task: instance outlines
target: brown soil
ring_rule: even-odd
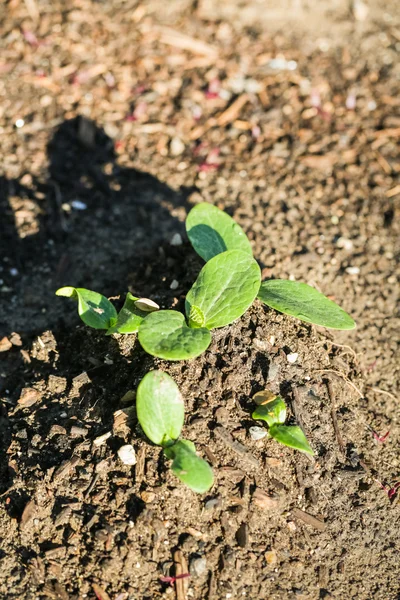
[[[217,600],[228,598],[394,600],[400,597],[399,539],[400,505],[395,488],[399,476],[400,413],[397,394],[399,321],[397,268],[399,224],[399,7],[394,3],[323,3],[316,9],[312,3],[223,2],[161,1],[56,2],[11,0],[2,7],[0,140],[3,166],[0,181],[0,385],[1,415],[0,478],[0,599],[124,600],[165,598]],[[212,345],[201,358],[183,363],[168,363],[144,355],[134,336],[107,337],[80,324],[74,304],[53,295],[59,285],[83,286],[123,300],[126,290],[154,299],[164,307],[179,307],[202,265],[184,236],[184,219],[190,207],[200,200],[215,203],[237,219],[249,235],[265,277],[290,277],[310,283],[341,304],[358,322],[354,332],[330,332],[294,321],[257,303],[236,323],[214,332]],[[123,398],[151,368],[162,368],[173,376],[185,396],[187,414],[184,434],[213,465],[217,482],[207,496],[197,496],[174,479],[159,449],[146,441],[135,419],[134,396]],[[251,396],[263,387],[281,393],[290,407],[290,420],[301,424],[316,453],[314,460],[268,440],[252,441]],[[159,579],[176,573],[173,559],[180,549],[191,575],[174,587]],[[116,452],[123,443],[132,443],[139,459],[135,468],[122,465]],[[183,235],[183,246],[169,244],[175,232]],[[286,358],[291,351],[299,354],[293,365]],[[381,435],[391,432],[384,441],[377,440],[371,428]],[[110,431],[108,439],[97,445],[96,438]]]

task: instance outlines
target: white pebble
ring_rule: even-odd
[[[132,466],[136,464],[136,456],[135,451],[132,445],[128,444],[130,445],[125,445],[119,448],[118,453],[118,455],[123,464]]]
[[[353,249],[353,243],[350,239],[342,237],[341,237],[337,239],[336,245],[340,248],[342,248],[349,251]]]
[[[291,353],[287,355],[287,360],[290,364],[294,364],[297,360],[298,358],[298,353]]]
[[[264,428],[256,426],[252,426],[251,428],[250,426],[249,433],[251,438],[256,441],[262,439],[268,435],[268,431]]]
[[[11,268],[10,270],[10,274],[13,276],[17,276],[18,274],[18,270],[15,268]]]
[[[184,151],[185,149],[185,145],[179,137],[173,137],[170,144],[170,149],[172,156],[177,156],[181,155]]]
[[[357,275],[361,272],[360,271],[359,267],[355,267],[351,266],[346,268],[346,272],[351,275]]]
[[[73,200],[71,203],[71,207],[76,210],[85,210],[87,209],[87,205],[83,202],[79,200]]]
[[[170,289],[172,290],[176,290],[179,286],[179,282],[178,281],[174,279],[171,283],[170,285]]]
[[[171,245],[174,246],[178,246],[182,245],[183,241],[181,236],[179,233],[175,233],[172,238],[170,242]]]
[[[105,441],[111,437],[111,432],[108,432],[94,439],[93,444],[98,447],[102,445]]]
[[[15,126],[18,128],[22,128],[24,126],[25,122],[23,119],[17,119],[15,123]]]

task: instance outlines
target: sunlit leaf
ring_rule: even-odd
[[[173,472],[184,484],[197,493],[204,493],[210,489],[213,484],[213,473],[210,465],[196,454],[195,447],[192,442],[185,440],[179,440],[178,442],[164,449],[165,455],[173,461],[171,468]]]
[[[257,297],[270,307],[304,321],[329,328],[343,330],[349,330],[355,328],[355,322],[348,314],[335,303],[314,288],[304,283],[277,279],[279,280],[270,280],[262,283]]]
[[[269,428],[269,433],[272,438],[284,445],[298,450],[305,453],[313,455],[314,453],[308,442],[304,433],[300,427],[296,426],[287,426],[279,424],[276,424]]]
[[[257,263],[250,255],[238,250],[230,250],[213,257],[204,265],[186,298],[186,311],[191,327],[195,327],[196,323],[189,319],[194,306],[198,314],[202,313],[204,320],[204,326],[211,329],[227,325],[242,316],[255,299],[259,290],[261,278],[260,269]]]
[[[286,417],[286,406],[284,401],[280,396],[276,396],[273,400],[268,401],[267,403],[258,405],[254,412],[252,414],[253,419],[259,420],[263,420],[271,427],[276,424],[281,424],[285,423]]]
[[[83,322],[90,327],[97,329],[108,329],[114,325],[117,319],[117,312],[113,304],[104,296],[96,292],[81,288],[68,287],[61,288],[56,291],[56,295],[75,299],[78,303],[78,313]]]
[[[196,252],[206,261],[220,253],[235,249],[240,250],[252,256],[252,249],[249,241],[246,235],[242,229],[229,215],[210,203],[200,203],[190,211],[186,220],[186,228],[189,239]]]
[[[189,328],[186,324],[184,316],[179,312],[171,310],[164,310],[148,314],[139,326],[138,338],[140,343],[145,351],[154,356],[168,360],[185,360],[196,357],[203,353],[207,348],[211,341],[211,335],[208,329],[204,328]]]
[[[116,323],[107,332],[107,336],[114,333],[129,334],[137,332],[142,321],[149,313],[139,309],[136,304],[137,298],[128,292],[126,296],[125,302],[122,308],[118,314]]]
[[[177,386],[173,379],[167,374],[161,371],[151,371],[145,375],[138,387],[136,401],[137,417],[142,428],[147,437],[154,443],[162,446],[176,440],[179,436],[184,422],[184,404],[183,399]]]

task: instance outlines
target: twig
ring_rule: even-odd
[[[174,553],[175,575],[175,584],[176,590],[177,600],[186,600],[187,596],[186,594],[188,586],[188,583],[187,579],[188,575],[188,567],[186,559],[182,551],[177,549]]]
[[[358,393],[360,398],[362,398],[365,396],[361,392],[359,388],[354,384],[343,374],[339,372],[332,369],[318,369],[317,372],[331,373],[341,378],[349,385]]]
[[[381,394],[387,395],[393,399],[393,400],[397,401],[397,398],[391,393],[385,390],[375,387],[369,387],[370,390]]]
[[[325,522],[321,520],[298,508],[293,508],[291,512],[295,518],[297,518],[301,520],[305,523],[312,526],[320,531],[324,531],[326,528]]]
[[[337,420],[335,407],[333,387],[332,382],[328,379],[326,383],[328,394],[331,404],[331,416],[334,429],[336,438],[341,451],[345,456],[345,447],[343,439],[340,432]]]

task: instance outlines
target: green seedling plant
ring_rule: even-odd
[[[285,446],[295,449],[308,454],[313,455],[314,453],[308,442],[304,433],[300,427],[295,425],[285,425],[287,414],[286,404],[280,396],[272,394],[266,390],[257,394],[252,398],[257,405],[257,407],[252,414],[252,418],[256,420],[261,420],[267,423],[269,436]]]
[[[137,387],[136,405],[138,420],[146,436],[155,444],[162,447],[166,457],[172,461],[171,469],[176,477],[192,490],[201,494],[209,490],[213,484],[213,472],[208,463],[197,455],[193,442],[179,438],[184,422],[184,402],[178,387],[172,378],[165,372],[157,370],[148,372]]]
[[[138,298],[129,293],[119,314],[111,302],[99,293],[80,288],[64,287],[56,291],[57,295],[73,298],[78,301],[78,312],[84,323],[92,327],[105,330],[108,335],[115,333],[126,334],[137,333],[139,342],[148,354],[167,360],[184,360],[197,357],[207,349],[211,342],[211,330],[230,324],[242,316],[257,297],[269,307],[307,322],[334,329],[349,330],[355,327],[353,319],[336,304],[314,288],[304,283],[287,280],[277,279],[261,282],[261,270],[253,255],[251,245],[244,231],[228,214],[208,203],[200,203],[189,212],[186,222],[187,235],[194,249],[206,262],[185,299],[185,314],[172,310],[162,310],[150,299]]]

